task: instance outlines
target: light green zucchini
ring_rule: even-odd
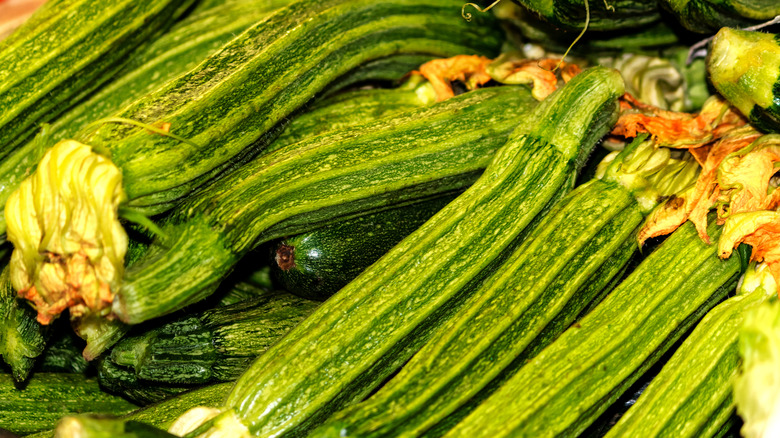
[[[652,253],[595,308],[521,368],[468,416],[447,433],[445,437],[573,436],[582,432],[649,368],[693,325],[734,287],[740,270],[739,256],[724,260],[717,258],[717,248],[701,241],[692,224],[686,223],[671,235]],[[707,231],[714,240],[720,235],[720,228],[713,224]]]

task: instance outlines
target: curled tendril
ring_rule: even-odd
[[[470,22],[472,18],[472,14],[465,11],[467,6],[471,6],[477,10],[478,12],[483,13],[488,11],[500,2],[502,0],[497,0],[485,8],[482,8],[478,5],[474,3],[467,3],[463,5],[461,13],[462,16],[465,20]]]
[[[607,0],[604,0],[604,3],[606,10],[613,12],[615,12],[615,7],[607,2]]]
[[[590,13],[588,0],[584,0],[585,10],[586,14],[584,26],[582,30],[572,43],[567,49],[561,58],[559,62],[553,70],[553,72],[557,71],[561,67],[564,62],[564,60],[570,51],[577,43],[583,36],[586,32],[588,28],[590,20]],[[605,0],[605,5],[607,1]]]

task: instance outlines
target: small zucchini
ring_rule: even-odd
[[[343,287],[396,244],[416,229],[458,195],[454,193],[449,195],[398,207],[344,221],[337,222],[322,228],[283,239],[272,246],[272,274],[280,286],[299,296],[320,301],[324,300]]]

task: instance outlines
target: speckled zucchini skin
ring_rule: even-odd
[[[126,271],[123,285],[114,304],[114,311],[125,321],[136,323],[165,314],[208,296],[241,257],[260,243],[320,227],[332,221],[356,216],[463,188],[473,183],[513,129],[537,104],[526,87],[494,87],[475,91],[426,107],[320,135],[261,156],[243,166],[177,208],[165,229],[169,239],[158,240],[144,257]]]
[[[736,414],[734,401],[732,396],[733,380],[738,374],[741,361],[738,346],[738,336],[745,314],[752,308],[769,298],[763,290],[757,290],[746,294],[732,297],[717,306],[709,312],[682,344],[636,402],[607,433],[607,437],[631,437],[641,435],[647,437],[665,436],[686,437],[701,437],[714,436]]]
[[[86,413],[99,413],[111,415],[125,414],[138,407],[121,398],[102,391],[99,387],[97,380],[88,378],[80,374],[36,373],[23,389],[17,389],[10,375],[0,373],[0,428],[19,434],[27,434],[53,428],[63,415]]]
[[[608,2],[589,0],[588,4],[590,19],[587,29],[604,31],[635,28],[660,20],[660,13],[657,0],[616,0]],[[571,29],[583,29],[586,19],[586,8],[584,0],[512,0],[525,7],[553,25]]]
[[[457,192],[446,196],[394,208],[336,223],[305,233],[286,238],[274,244],[271,256],[272,274],[280,286],[299,296],[315,300],[323,301],[344,286],[404,238],[411,233],[457,196]]]
[[[445,436],[450,437],[559,436],[575,436],[583,431],[645,371],[650,367],[694,324],[735,286],[740,270],[738,256],[723,261],[717,257],[717,248],[700,240],[692,224],[687,223],[671,235],[595,308],[523,367]],[[715,224],[708,228],[709,235],[716,240],[721,231]]]
[[[329,83],[364,63],[393,55],[414,53],[435,56],[450,56],[462,53],[496,54],[501,44],[501,34],[490,17],[482,17],[479,23],[468,23],[459,16],[460,4],[455,0],[342,0],[325,2],[309,0],[292,3],[246,30],[192,70],[131,104],[114,115],[152,125],[170,123],[170,132],[190,140],[187,145],[173,138],[152,133],[145,129],[123,123],[105,123],[84,131],[78,137],[83,143],[105,148],[114,163],[122,169],[127,205],[152,213],[160,213],[201,185],[252,158],[274,137],[273,127],[327,87]]]
[[[334,415],[314,436],[329,437],[366,437],[423,436],[440,434],[463,417],[501,384],[495,380],[504,380],[566,329],[616,275],[620,273],[636,249],[635,234],[644,217],[629,190],[613,182],[591,180],[562,199],[505,262],[477,289],[447,329],[439,331],[394,377],[367,400]]]
[[[126,0],[99,2],[88,0],[61,0],[54,6],[43,8],[9,37],[0,42],[0,158],[4,157],[35,134],[40,123],[51,121],[61,112],[112,77],[135,49],[157,36],[169,27],[193,2],[189,0],[136,1]]]
[[[597,68],[582,73],[542,103],[520,123],[477,182],[325,303],[253,364],[238,380],[226,403],[254,435],[290,436],[303,434],[336,410],[364,397],[409,358],[460,306],[467,295],[517,243],[518,237],[547,204],[571,187],[572,176],[584,161],[595,143],[614,122],[617,112],[616,100],[623,92],[623,84],[618,72]]]
[[[775,0],[661,0],[660,4],[671,12],[674,17],[687,29],[699,33],[714,33],[723,27],[731,27],[744,28],[762,21],[767,21],[780,14],[780,3]]]

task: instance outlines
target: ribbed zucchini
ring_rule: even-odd
[[[36,373],[23,389],[16,389],[10,375],[0,373],[0,428],[19,434],[25,434],[53,428],[59,419],[64,415],[88,412],[115,415],[127,413],[138,407],[121,398],[101,391],[96,380],[77,374]]]
[[[711,81],[717,91],[748,118],[753,126],[765,132],[780,132],[780,34],[745,31],[723,28],[716,35],[711,44],[707,67]]]
[[[0,157],[4,157],[34,134],[36,125],[53,120],[63,110],[112,77],[133,51],[168,28],[193,2],[189,0],[138,1],[120,0],[109,2],[98,2],[87,0],[64,0],[51,7],[44,7],[10,36],[0,42]]]
[[[423,108],[321,135],[262,156],[247,164],[183,204],[164,229],[167,239],[158,239],[144,258],[128,269],[113,311],[127,322],[135,323],[168,313],[207,296],[243,254],[262,242],[316,228],[336,219],[356,216],[469,186],[483,170],[495,152],[506,140],[508,134],[536,103],[528,89],[521,87],[494,87],[474,91]]]
[[[587,17],[589,17],[588,29],[602,31],[634,28],[660,20],[660,13],[657,2],[652,0],[616,0],[607,2],[599,1],[575,0],[512,0],[527,8],[555,26],[572,29],[580,29],[584,27]]]
[[[77,314],[92,315],[105,311],[105,305],[119,288],[126,235],[117,219],[119,207],[141,209],[148,213],[162,212],[207,181],[223,175],[258,154],[272,137],[279,122],[326,88],[329,83],[364,62],[397,54],[418,53],[434,56],[476,52],[489,54],[499,49],[500,32],[488,17],[481,23],[467,23],[459,17],[456,0],[359,0],[321,1],[307,0],[293,3],[244,31],[192,70],[122,109],[111,119],[96,121],[78,136],[82,142],[60,142],[65,154],[76,160],[82,153],[71,154],[78,144],[86,143],[110,155],[110,162],[102,154],[88,154],[82,159],[101,164],[89,167],[89,178],[107,178],[87,184],[84,189],[57,191],[61,185],[34,184],[38,178],[84,185],[85,178],[67,174],[79,164],[52,166],[33,175],[5,202],[9,236],[18,251],[12,260],[14,286],[35,300],[41,321],[50,320],[60,309],[49,304],[64,293],[75,296]],[[80,262],[79,248],[90,247],[86,270],[94,272],[95,281],[82,286],[82,280],[53,279],[55,271],[70,274]],[[61,213],[45,214],[34,206],[54,205]],[[59,200],[54,203],[42,199],[51,196]],[[37,255],[41,253],[51,253],[42,261]],[[62,219],[76,215],[78,222]]]
[[[615,121],[618,98],[624,91],[619,73],[603,68],[595,68],[582,73],[544,101],[527,117],[523,119],[477,182],[325,303],[262,356],[240,377],[226,402],[226,415],[254,435],[299,435],[316,425],[335,410],[366,395],[401,365],[459,308],[468,294],[506,255],[535,216],[570,187],[574,173],[582,164],[596,142]]]
[[[570,325],[591,302],[603,296],[602,290],[620,273],[636,249],[636,232],[645,215],[660,199],[690,186],[695,180],[697,164],[669,160],[669,150],[655,150],[654,142],[635,142],[616,158],[611,156],[605,161],[609,164],[601,179],[594,179],[582,185],[561,200],[525,240],[472,295],[448,328],[439,332],[404,366],[400,372],[368,399],[335,415],[319,432],[323,437],[366,436],[415,436],[440,434],[499,386],[501,380],[512,374]],[[668,182],[676,179],[676,187],[670,188]]]
[[[739,256],[724,260],[717,258],[717,248],[701,241],[692,224],[686,223],[671,235],[652,253],[595,308],[530,361],[445,436],[450,437],[480,437],[577,435],[591,423],[698,320],[734,287],[740,270]],[[716,240],[721,230],[712,224],[707,231]]]
[[[56,438],[66,437],[75,438],[177,438],[177,436],[160,429],[138,422],[87,414],[70,415],[63,418],[58,424],[54,434]]]
[[[748,311],[777,293],[777,288],[767,269],[757,272],[752,266],[746,273],[736,296],[728,299],[709,312],[682,344],[634,404],[608,433],[606,437],[648,437],[663,436],[686,437],[703,437],[712,436],[727,423],[735,412],[732,390],[732,384],[740,368],[738,341],[739,330]]]
[[[0,354],[3,360],[11,369],[15,380],[19,382],[24,381],[34,366],[36,358],[42,354],[45,348],[48,337],[48,329],[37,322],[35,311],[25,302],[17,298],[16,292],[12,287],[9,277],[9,270],[6,265],[0,275]]]
[[[171,30],[133,55],[115,78],[83,102],[69,109],[57,118],[38,139],[29,141],[0,162],[0,204],[4,205],[8,197],[36,165],[45,149],[59,140],[71,137],[88,123],[108,116],[146,94],[158,88],[169,80],[192,69],[237,34],[259,21],[274,9],[286,4],[290,0],[246,0],[228,3],[216,9],[208,10],[192,15],[173,26]],[[5,215],[0,210],[0,233],[5,233]]]
[[[668,9],[673,17],[677,19],[688,30],[701,33],[713,33],[724,27],[746,27],[761,21],[769,20],[780,14],[780,3],[775,0],[661,0],[661,5]]]
[[[305,233],[283,239],[272,246],[273,274],[280,286],[295,294],[309,299],[324,300],[343,287],[396,244],[416,229],[457,196],[456,193],[339,222]]]
[[[235,380],[254,358],[262,353],[315,309],[319,303],[300,298],[287,293],[278,292],[230,305],[211,309],[199,314],[176,319],[142,334],[125,338],[107,353],[107,359],[116,365],[127,368],[138,380],[138,384],[152,386],[156,383],[180,385],[200,385],[214,382]],[[103,378],[100,383],[108,383]]]

